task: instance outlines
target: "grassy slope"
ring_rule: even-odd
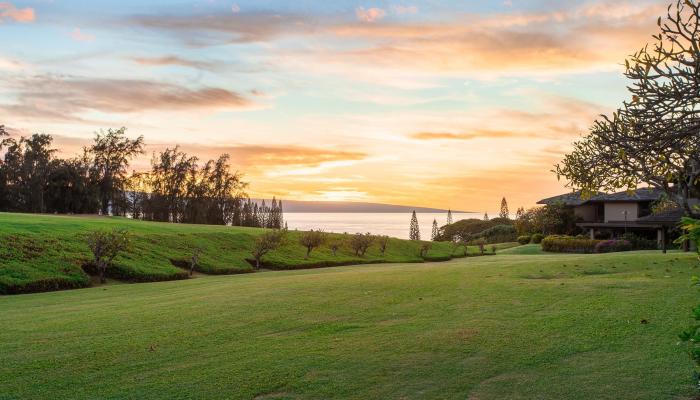
[[[116,286],[0,298],[0,363],[1,399],[106,398],[193,399],[218,398],[245,399],[447,399],[689,399],[692,393],[691,362],[676,344],[676,333],[689,322],[689,311],[697,301],[697,291],[690,287],[690,276],[699,272],[694,254],[637,252],[599,255],[503,255],[455,260],[445,263],[353,267],[200,278],[185,281]]]
[[[255,238],[263,230],[252,228],[156,223],[114,218],[54,216],[0,213],[0,293],[27,292],[89,286],[90,280],[80,267],[90,261],[91,257],[85,242],[86,232],[97,229],[127,228],[133,236],[133,251],[118,257],[110,271],[112,277],[136,282],[187,279],[186,271],[172,265],[171,260],[187,261],[194,246],[202,247],[204,251],[200,258],[200,272],[211,274],[226,274],[252,271],[251,265],[246,261]],[[293,269],[307,267],[380,262],[423,262],[416,243],[394,239],[390,243],[385,257],[381,257],[377,245],[373,246],[365,257],[358,258],[347,248],[341,249],[335,258],[327,248],[315,250],[307,261],[304,257],[306,252],[298,243],[298,232],[290,232],[287,245],[264,258],[265,267],[280,269]],[[452,248],[448,243],[436,243],[427,258],[431,260],[449,259]]]

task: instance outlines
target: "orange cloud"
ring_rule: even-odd
[[[382,19],[386,16],[386,11],[380,8],[370,8],[366,9],[363,7],[358,7],[356,10],[356,15],[358,20],[364,22],[369,22],[369,23],[378,21]]]
[[[33,8],[27,8],[19,9],[11,3],[7,2],[0,2],[0,22],[6,19],[11,20],[16,22],[25,23],[33,22],[35,19],[35,12]]]

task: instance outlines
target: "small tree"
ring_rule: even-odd
[[[350,243],[351,248],[354,250],[356,256],[363,257],[370,246],[374,240],[373,236],[369,233],[364,234],[358,233],[351,238]]]
[[[432,241],[436,241],[439,236],[439,230],[438,225],[436,219],[434,219],[432,226],[432,230],[431,239]]]
[[[203,251],[202,247],[198,246],[196,246],[192,248],[192,252],[191,256],[190,261],[189,275],[192,276],[196,267],[199,265],[198,262],[200,256]]]
[[[482,238],[478,238],[474,243],[475,244],[479,247],[479,250],[482,255],[484,255],[485,251],[486,239]]]
[[[93,255],[95,264],[98,270],[101,283],[106,283],[106,271],[116,257],[120,252],[125,251],[129,248],[130,242],[129,233],[125,230],[120,230],[114,229],[111,231],[94,231],[89,233],[87,237],[87,243]]]
[[[487,212],[485,212],[483,219],[485,221],[489,221],[489,217]]]
[[[329,241],[328,244],[329,249],[331,250],[334,257],[336,256],[338,250],[342,247],[343,241],[341,238],[333,236]]]
[[[311,230],[306,232],[302,232],[299,239],[299,243],[306,248],[306,254],[305,258],[308,259],[313,249],[318,247],[322,245],[325,241],[326,237],[325,233],[321,230]]]
[[[423,258],[425,258],[432,247],[432,244],[428,242],[424,243],[423,243],[420,248],[420,256]]]
[[[279,230],[269,230],[256,238],[252,251],[252,254],[256,263],[256,269],[260,269],[263,256],[281,246],[284,240],[285,231]]]
[[[505,219],[509,219],[509,210],[506,198],[504,197],[503,196],[501,203],[500,209],[499,218]]]
[[[411,220],[410,224],[409,239],[415,241],[420,240],[420,231],[416,213],[417,212],[413,211]]]
[[[389,241],[389,236],[383,235],[377,237],[377,240],[381,254],[382,257],[384,257]]]

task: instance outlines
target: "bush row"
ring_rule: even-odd
[[[544,238],[544,235],[539,233],[535,233],[537,234],[529,235],[523,235],[518,237],[517,240],[520,244],[524,245],[529,243],[540,244]]]
[[[587,238],[580,236],[575,237],[567,236],[554,236],[549,236],[542,240],[542,249],[547,252],[566,253],[606,253],[613,252],[630,251],[636,249],[630,240],[624,239],[596,240]]]

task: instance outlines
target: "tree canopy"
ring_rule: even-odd
[[[700,197],[700,110],[698,104],[700,97],[700,7],[695,0],[678,0],[668,8],[666,15],[658,19],[659,32],[653,36],[653,42],[644,46],[625,61],[625,76],[629,81],[628,87],[630,98],[611,115],[604,115],[594,122],[588,135],[574,144],[574,148],[555,169],[558,176],[566,179],[572,188],[582,190],[585,196],[599,191],[632,190],[645,184],[663,190],[689,214],[697,214],[688,200]]]

